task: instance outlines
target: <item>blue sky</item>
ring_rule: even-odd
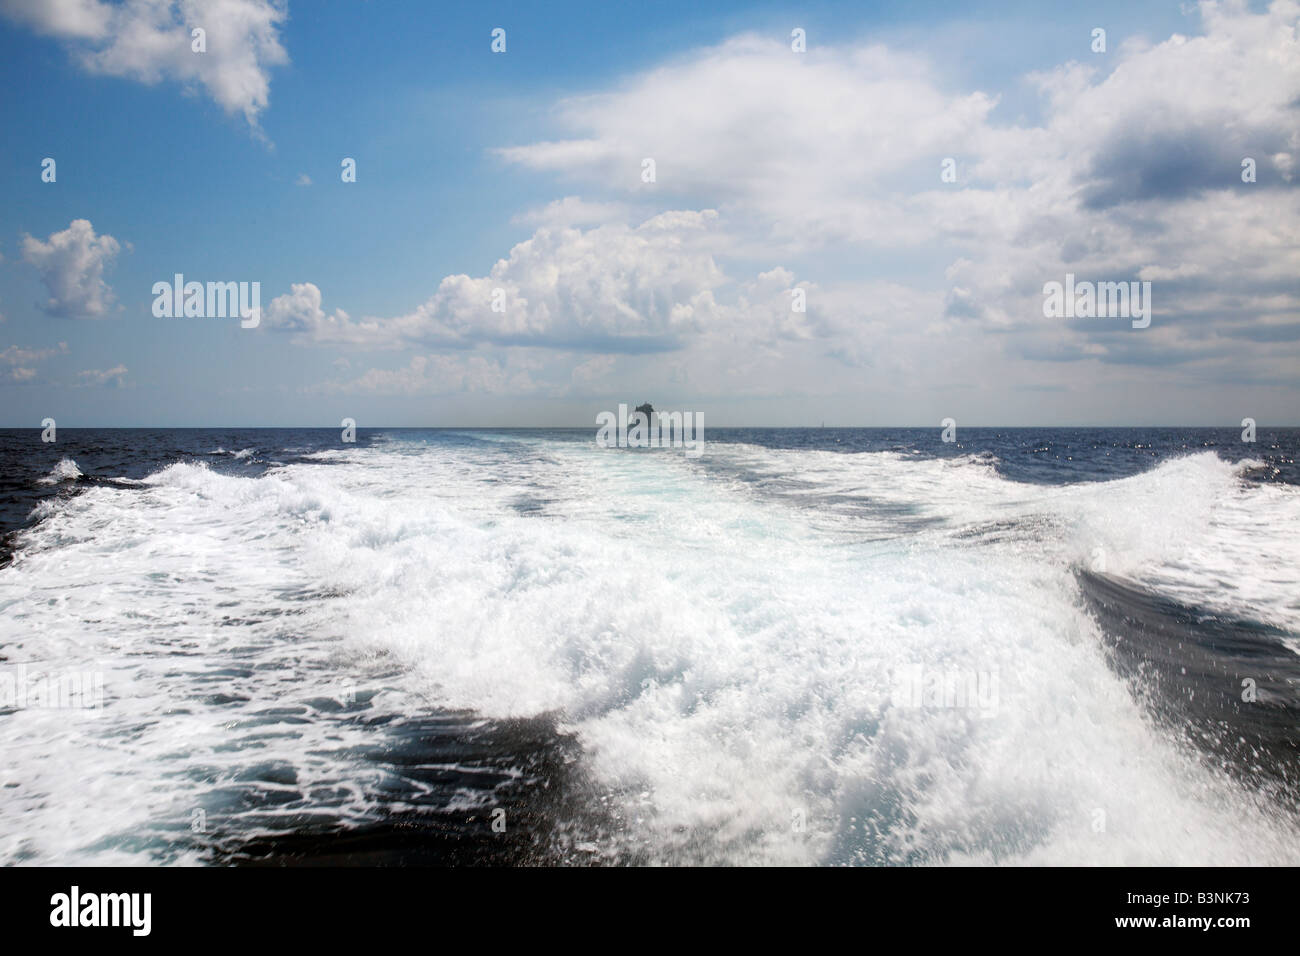
[[[706,412],[711,424],[1018,424],[1297,423],[1300,406],[1300,264],[1295,159],[1300,152],[1298,5],[1103,4],[1046,13],[1032,4],[712,4],[461,5],[389,2],[0,0],[3,146],[0,151],[0,425],[310,425],[586,424],[622,400]],[[1151,281],[1153,323],[1044,317],[1041,286],[1069,272],[1089,281]],[[224,318],[155,318],[152,286],[180,272],[190,281],[259,281],[264,321],[254,330]],[[340,182],[342,158],[356,158],[357,182]],[[194,25],[207,30],[207,51],[190,50]],[[495,27],[506,29],[506,53],[489,49]],[[791,50],[792,28],[806,30],[807,52]],[[56,182],[41,181],[43,158],[56,159]],[[1255,160],[1256,182],[1241,182],[1242,158]],[[1095,27],[1106,29],[1106,51],[1091,50]],[[656,181],[641,181],[645,157],[656,160]],[[791,309],[793,290],[804,290],[806,312]],[[951,156],[958,181],[939,178]]]

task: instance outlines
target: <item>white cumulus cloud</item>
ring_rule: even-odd
[[[288,63],[288,56],[280,41],[280,29],[288,14],[285,3],[274,0],[125,0],[121,4],[95,0],[0,0],[0,11],[10,19],[69,44],[78,63],[89,72],[122,77],[149,84],[170,80],[203,90],[228,113],[239,113],[255,128],[259,115],[269,104],[270,68]],[[204,30],[204,52],[194,51],[194,29]]]
[[[105,267],[110,265],[121,249],[121,244],[111,234],[96,235],[90,220],[78,219],[71,222],[67,229],[53,233],[44,241],[25,235],[22,242],[23,259],[37,269],[51,296],[42,307],[47,314],[63,317],[98,318],[106,315],[113,301],[113,291],[104,279]]]

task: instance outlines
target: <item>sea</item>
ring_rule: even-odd
[[[940,429],[709,428],[703,450],[600,447],[594,429],[358,429],[352,443],[337,429],[77,429],[0,431],[0,865],[1300,865],[1300,429],[1260,429],[1251,443],[1235,428],[962,428],[946,443]]]

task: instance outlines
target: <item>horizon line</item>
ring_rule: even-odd
[[[60,430],[94,429],[101,430],[315,430],[338,430],[341,425],[157,425],[57,425]],[[1191,428],[1236,429],[1244,427],[1238,423],[1228,424],[1046,424],[1012,425],[957,424],[957,430],[976,429],[1057,429],[1061,428],[1164,429]],[[357,431],[366,430],[583,430],[598,428],[595,424],[564,425],[363,425],[355,424]],[[828,425],[821,424],[780,425],[752,424],[706,426],[713,430],[740,429],[800,430],[827,430],[944,429],[944,424],[846,425]],[[0,425],[0,431],[42,431],[43,425]],[[1256,429],[1269,428],[1291,429],[1300,428],[1297,424],[1255,424]]]

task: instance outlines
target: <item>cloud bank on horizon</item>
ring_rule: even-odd
[[[425,280],[385,273],[409,254],[410,236],[395,234],[354,266],[376,293],[336,292],[340,265],[291,252],[315,231],[260,203],[247,213],[277,232],[282,259],[262,282],[266,304],[256,330],[202,319],[230,352],[220,383],[228,415],[272,393],[294,423],[319,403],[348,408],[397,424],[472,422],[475,409],[505,425],[522,402],[558,423],[586,422],[590,408],[650,395],[683,407],[723,407],[722,420],[783,423],[827,419],[826,408],[861,412],[840,424],[928,423],[938,412],[998,423],[1169,421],[1234,422],[1244,415],[1296,423],[1300,400],[1300,2],[1277,0],[1266,6],[1204,2],[1189,17],[1187,34],[1079,36],[1077,57],[973,89],[922,43],[907,47],[849,30],[823,41],[759,29],[729,34],[635,69],[571,78],[516,128],[489,127],[475,147],[477,174],[520,183],[524,205],[499,204],[488,223],[428,218],[430,232],[525,233],[466,274],[424,263]],[[264,124],[297,104],[270,92],[277,70],[295,69],[295,22],[285,4],[261,0],[0,1],[10,31],[55,42],[72,73],[196,91],[221,108],[228,147],[273,163],[289,139]],[[87,194],[71,219],[48,217],[41,235],[0,236],[21,250],[0,267],[43,287],[23,326],[33,340],[9,345],[8,384],[38,406],[40,389],[131,384],[164,396],[176,376],[147,376],[168,354],[133,348],[153,319],[142,282],[128,294],[108,277],[123,264],[170,283],[177,261],[139,261],[152,223],[118,212],[106,223]],[[1150,283],[1151,323],[1142,329],[1111,316],[1056,318],[1044,315],[1044,284],[1070,277],[1097,283]],[[316,179],[294,167],[283,170],[281,189],[323,204],[326,190],[356,190],[386,162],[381,145],[358,143],[351,152],[323,156]],[[79,360],[98,368],[45,375],[44,364]],[[292,369],[274,384],[253,349]],[[473,109],[475,86],[466,80],[455,89],[460,109]],[[0,304],[11,317],[22,301],[4,284]],[[1030,108],[1013,111],[1003,101],[1027,89]],[[195,53],[193,28],[202,22],[208,49]],[[94,339],[76,340],[85,318],[96,319]],[[35,182],[41,155],[23,159]]]

